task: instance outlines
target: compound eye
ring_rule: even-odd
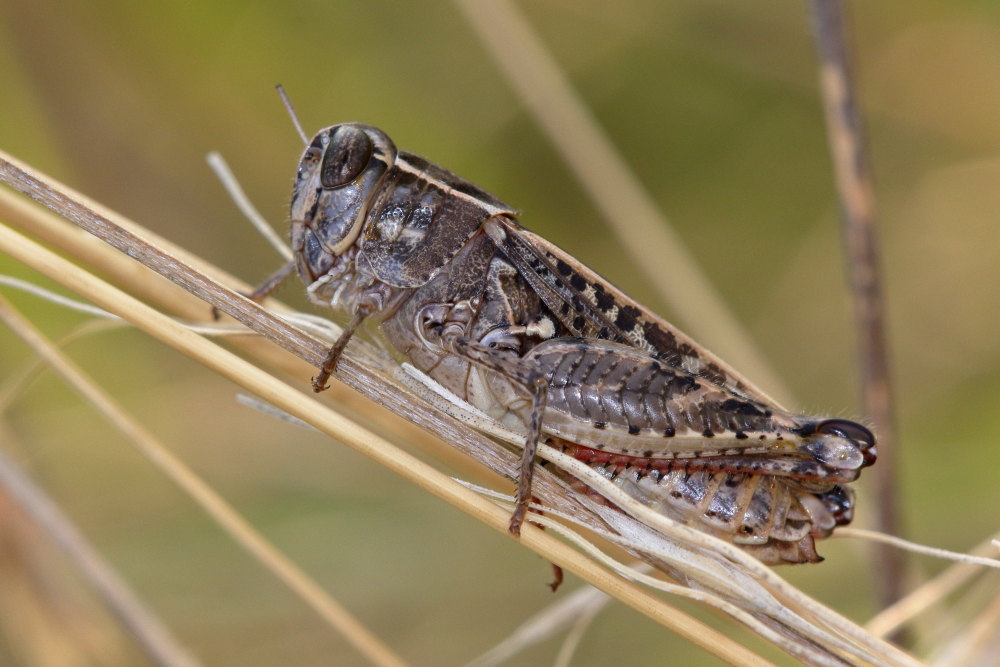
[[[321,184],[324,188],[333,189],[349,184],[359,176],[368,164],[373,152],[373,143],[364,130],[350,125],[337,127],[331,137],[329,145],[324,154],[320,177]]]
[[[816,427],[816,432],[824,434],[837,436],[861,443],[868,447],[872,447],[876,444],[874,436],[867,428],[853,421],[841,419],[830,419],[819,423]]]

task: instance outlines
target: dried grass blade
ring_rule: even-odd
[[[875,196],[869,157],[865,142],[851,66],[844,3],[839,0],[812,0],[817,28],[817,47],[820,57],[820,79],[826,118],[828,139],[836,176],[846,257],[857,331],[857,352],[863,409],[866,416],[871,419],[878,437],[879,463],[873,470],[877,498],[874,504],[877,530],[894,536],[901,533],[896,485],[896,437],[885,325],[885,311],[881,286],[879,252],[875,213]],[[887,606],[902,596],[906,562],[903,551],[887,546],[875,548],[876,560],[874,583],[882,606]]]
[[[0,318],[13,330],[69,384],[119,430],[163,473],[186,492],[218,525],[277,578],[281,580],[374,664],[392,666],[406,664],[375,636],[246,521],[239,513],[135,420],[115,401],[63,354],[5,300],[0,296]]]
[[[9,230],[0,227],[0,247],[23,262],[45,272],[63,284],[229,378],[278,407],[302,419],[477,518],[505,535],[509,514],[454,483],[445,476],[249,364],[185,329],[180,325]],[[31,172],[0,153],[0,178],[48,205],[149,266],[168,275],[177,283],[317,366],[325,354],[325,344],[311,338],[246,299],[235,294],[132,233],[116,226],[68,189]],[[520,542],[712,653],[733,664],[762,664],[760,658],[719,632],[675,610],[658,598],[610,574],[563,543],[532,528],[523,533]],[[517,459],[490,441],[464,426],[443,418],[347,357],[341,362],[342,377],[368,396],[374,396],[408,418],[442,434],[457,445],[473,446],[467,451],[474,456],[495,455],[497,468],[513,476]],[[540,477],[536,488],[549,505],[566,505],[561,487]],[[496,458],[502,451],[511,456]]]
[[[24,474],[4,452],[0,449],[0,484],[67,555],[97,592],[100,598],[154,664],[166,667],[192,667],[199,664],[171,634],[164,624],[139,599],[113,569],[86,540],[52,500]]]
[[[884,609],[871,619],[865,626],[868,631],[878,636],[885,636],[892,633],[935,604],[943,602],[948,595],[984,571],[980,566],[966,563],[956,563],[945,569],[935,577],[925,582],[892,605]],[[969,553],[974,556],[984,557],[996,554],[997,548],[993,542],[1000,534],[998,533],[980,543]]]

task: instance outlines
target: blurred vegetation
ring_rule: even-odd
[[[262,212],[283,231],[291,181],[301,148],[273,87],[284,83],[308,130],[353,119],[383,127],[400,147],[419,153],[477,182],[523,211],[525,222],[664,314],[546,140],[505,85],[452,5],[441,2],[263,2],[159,3],[0,0],[0,147],[253,283],[281,261],[243,222],[203,161],[208,150],[221,150]],[[595,114],[788,384],[801,410],[857,416],[852,329],[808,16],[804,3],[605,2],[520,2]],[[901,502],[908,536],[938,546],[965,550],[993,531],[1000,498],[1000,338],[997,334],[1000,273],[1000,75],[1000,5],[979,0],[886,2],[853,3],[859,77],[876,172],[901,437]],[[341,447],[234,405],[232,386],[134,332],[120,331],[77,343],[71,353],[243,512],[397,650],[418,664],[455,664],[477,655],[548,600],[547,565]],[[10,415],[20,455],[87,534],[207,664],[353,664],[360,661],[297,600],[246,557],[51,375],[43,375],[20,398]],[[599,618],[576,664],[662,664],[664,650],[683,663],[708,659],[627,610],[616,607]],[[829,541],[824,565],[781,571],[806,590],[861,621],[873,611],[865,549],[847,541]],[[29,297],[10,296],[53,336],[68,330],[81,318]],[[24,347],[0,329],[0,376],[26,362]],[[557,649],[555,642],[530,651],[519,664],[545,664]],[[0,272],[39,279],[1,255]],[[295,284],[280,296],[304,304]],[[918,561],[918,569],[936,571],[938,563]]]

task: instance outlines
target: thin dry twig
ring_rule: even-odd
[[[894,546],[899,549],[937,558],[943,560],[949,560],[977,566],[983,568],[1000,568],[1000,559],[983,557],[924,545],[893,536],[869,530],[856,528],[843,528],[837,531],[837,537],[857,538]]]
[[[831,154],[834,164],[842,215],[843,231],[858,339],[857,343],[863,412],[871,421],[878,436],[879,463],[874,470],[876,529],[891,536],[901,534],[896,487],[896,443],[884,318],[885,311],[879,277],[879,250],[876,229],[874,192],[869,158],[865,143],[850,62],[846,22],[843,15],[844,3],[839,0],[813,0],[820,64],[820,78]],[[889,546],[877,546],[874,570],[877,574],[874,583],[881,606],[887,606],[902,597],[905,562],[904,553]]]
[[[4,299],[0,296],[0,318],[61,376],[117,428],[160,470],[180,487],[228,534],[290,588],[332,627],[336,629],[363,655],[374,664],[390,666],[404,665],[403,661],[283,554],[256,530],[207,484],[195,474],[123,409],[118,403],[64,355]]]
[[[543,641],[571,626],[578,624],[581,618],[591,618],[605,607],[610,598],[593,587],[585,586],[563,597],[527,619],[503,640],[495,645],[487,652],[468,663],[466,667],[490,667],[503,663],[528,647]]]
[[[244,386],[281,409],[303,419],[505,533],[509,514],[463,489],[434,470],[302,395],[161,315],[12,232],[0,229],[0,242],[7,252],[26,264],[43,271],[102,306]],[[813,664],[841,664],[841,651],[890,664],[911,664],[911,659],[861,631],[858,627],[807,598],[739,549],[684,526],[677,525],[639,505],[635,510],[647,526],[684,535],[685,543],[666,543],[656,548],[676,554],[675,564],[687,567],[689,559],[679,549],[703,560],[720,558],[756,574],[738,574],[732,565],[702,563],[686,577],[710,575],[704,583],[742,599],[748,591],[760,587],[757,578],[773,591],[746,600],[757,618],[775,629],[782,648]],[[314,340],[255,304],[226,289],[98,213],[64,187],[29,172],[10,161],[0,162],[0,177],[38,198],[154,267],[262,333],[280,336],[282,345],[315,364],[324,358],[326,343]],[[679,614],[668,605],[607,572],[557,540],[533,529],[520,537],[522,543],[710,651],[739,664],[757,663],[761,659],[712,629]],[[512,477],[517,471],[517,456],[481,435],[425,406],[378,373],[378,361],[363,366],[346,357],[340,369],[344,378],[418,422],[424,422],[471,456]],[[598,507],[571,493],[541,470],[536,490],[549,509],[585,519],[597,528],[609,529],[606,520],[626,531],[651,530],[634,522],[626,529],[625,516]],[[559,464],[598,488],[590,468],[573,469],[570,461]],[[776,595],[792,604],[791,609],[766,601]],[[816,621],[804,621],[799,612]]]
[[[192,667],[199,664],[172,635],[155,614],[146,607],[114,570],[78,531],[71,521],[48,496],[23,473],[14,461],[0,449],[0,485],[72,560],[106,606],[135,640],[152,663],[166,667]]]
[[[931,580],[925,582],[892,605],[883,609],[866,624],[866,629],[878,636],[888,636],[937,603],[941,602],[951,593],[983,572],[982,568],[968,563],[957,563],[944,570]],[[982,542],[969,552],[972,556],[983,557],[996,554],[998,548],[995,542],[997,533]]]
[[[220,373],[283,410],[306,421],[505,534],[510,514],[458,485],[439,472],[337,414],[126,295],[5,228],[0,228],[0,244],[8,254],[56,279],[100,305]],[[0,159],[0,177],[104,238],[208,301],[316,366],[325,356],[326,344],[309,337],[252,302],[224,288],[203,274],[112,222],[71,191],[32,174],[8,158]],[[763,664],[762,660],[717,631],[681,613],[649,593],[613,576],[560,541],[528,526],[519,542],[644,613],[649,617],[733,664]],[[346,357],[338,368],[343,379],[418,423],[439,433],[471,455],[512,477],[517,473],[517,456],[454,420],[447,420],[371,370]],[[555,480],[540,474],[535,489],[549,507],[566,507],[571,514],[589,514]]]
[[[971,622],[964,625],[963,630],[952,635],[947,642],[937,653],[933,660],[933,664],[943,667],[954,665],[987,665],[996,663],[997,650],[1000,646],[998,639],[997,628],[1000,623],[1000,594],[994,596],[985,609]]]

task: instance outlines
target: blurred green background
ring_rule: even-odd
[[[280,261],[243,221],[203,161],[208,150],[221,150],[262,212],[284,233],[287,201],[301,146],[273,89],[282,82],[293,98],[307,131],[342,121],[362,120],[385,129],[400,147],[429,157],[480,184],[525,212],[522,220],[669,318],[535,124],[500,76],[456,9],[448,2],[56,2],[0,0],[0,147],[252,283],[267,275]],[[787,385],[801,411],[858,417],[853,337],[807,7],[799,1],[745,5],[718,1],[542,2],[519,3],[582,95]],[[965,550],[997,528],[1000,458],[1000,232],[1000,3],[982,1],[889,1],[855,4],[856,57],[876,176],[901,441],[899,477],[906,535],[934,546]],[[549,600],[547,564],[336,444],[236,406],[233,386],[135,332],[119,331],[77,343],[71,353],[192,466],[401,654],[419,664],[458,664],[482,652]],[[16,402],[9,427],[29,468],[177,634],[208,664],[361,664],[361,659],[205,519],[180,493],[51,375],[44,375]],[[576,664],[663,664],[665,654],[685,664],[712,664],[709,658],[625,608],[605,611],[588,635]],[[804,589],[861,621],[874,611],[867,549],[832,539],[819,549],[829,560],[820,566],[780,570]],[[52,336],[68,330],[82,318],[16,293],[10,297]],[[22,343],[0,329],[0,373],[5,376],[28,359]],[[559,646],[554,640],[529,652],[513,664],[547,664]],[[0,272],[39,279],[0,255]],[[859,525],[866,524],[866,486],[861,480]],[[932,573],[942,565],[918,559],[916,569]],[[296,302],[297,284],[285,288],[280,297]]]

